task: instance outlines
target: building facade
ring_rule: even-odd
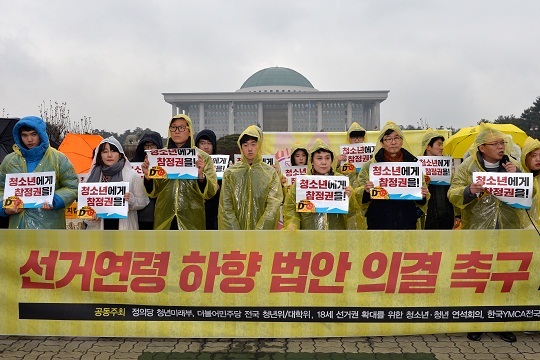
[[[219,138],[229,134],[240,133],[250,124],[257,124],[265,131],[282,132],[325,131],[346,131],[352,122],[356,121],[367,130],[376,130],[380,128],[380,103],[387,99],[389,91],[319,91],[301,74],[291,69],[280,67],[273,67],[260,70],[248,78],[237,92],[203,93],[163,93],[164,100],[172,106],[172,115],[183,113],[188,114],[192,120],[195,133],[205,128],[213,130]]]

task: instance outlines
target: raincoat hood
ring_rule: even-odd
[[[217,153],[217,142],[215,133],[212,130],[206,129],[200,131],[197,135],[195,139],[195,145],[198,146],[199,141],[203,138],[205,138],[211,142],[212,144],[212,155],[218,154]]]
[[[411,153],[410,147],[403,134],[403,132],[399,125],[398,125],[393,122],[389,121],[384,125],[379,134],[377,138],[376,145],[374,153],[376,154],[382,147],[382,140],[386,131],[391,129],[392,130],[399,134],[399,135],[402,139],[402,148],[406,150],[410,153]]]
[[[319,150],[324,150],[332,154],[332,158],[334,156],[333,152],[327,144],[323,142],[320,138],[317,138],[311,148],[309,149],[310,157],[313,156],[314,153]]]
[[[489,123],[481,123],[479,126],[479,131],[476,137],[468,151],[470,155],[477,159],[479,151],[478,146],[495,141],[502,140],[506,141],[505,148],[505,153],[510,154],[513,150],[513,142],[511,136],[507,136],[503,133],[495,128]]]
[[[15,125],[12,132],[13,137],[14,141],[18,148],[25,158],[30,159],[38,159],[42,157],[49,146],[49,138],[46,131],[46,124],[40,117],[34,116],[28,116],[20,119]],[[40,144],[32,149],[28,149],[24,144],[21,139],[20,130],[23,126],[31,128],[35,130],[39,136],[40,140]]]
[[[427,131],[423,138],[422,137],[421,144],[422,148],[421,152],[418,156],[422,156],[424,155],[431,140],[435,138],[442,138],[444,142],[445,140],[444,136],[430,129],[425,130]]]
[[[521,156],[521,163],[522,167],[525,172],[532,172],[529,168],[526,163],[526,156],[537,149],[540,149],[540,142],[538,139],[534,139],[530,137],[528,137],[525,141],[525,142],[522,149]]]
[[[140,139],[136,149],[135,155],[131,161],[136,162],[140,162],[144,161],[146,154],[144,147],[144,144],[148,142],[154,143],[157,147],[159,149],[163,148],[163,143],[161,135],[158,132],[152,131],[144,134]]]
[[[182,119],[186,121],[188,129],[189,129],[190,133],[190,137],[182,147],[195,147],[195,144],[193,136],[193,131],[192,122],[189,116],[184,114],[179,114],[174,116],[173,116],[169,122],[169,126],[177,119]],[[171,137],[171,133],[169,129],[168,130],[167,148],[177,148],[176,144],[172,141]]]
[[[243,153],[241,143],[240,141],[244,135],[248,135],[257,139],[258,146],[256,155],[251,165],[262,162],[263,135],[262,131],[258,126],[254,125],[250,125],[242,132],[238,139],[237,144],[241,151],[241,158],[244,163],[248,163],[248,162]]]
[[[125,153],[120,143],[117,139],[112,136],[109,137],[104,139],[103,139],[94,150],[94,154],[91,168],[90,169],[89,173],[92,173],[92,171],[96,165],[96,160],[98,155],[99,157],[100,155],[98,151],[99,148],[102,144],[107,143],[111,144],[117,147],[120,153],[123,154],[126,164],[125,166],[130,166],[131,168],[131,164],[129,161],[126,157]]]
[[[304,147],[302,146],[298,143],[297,143],[291,148],[292,152],[290,158],[290,162],[292,167],[295,162],[294,159],[296,152],[301,151],[306,155],[306,165],[307,165],[309,161],[309,157],[308,150]]]
[[[347,131],[347,142],[349,142],[350,144],[351,133],[361,131],[359,132],[364,132],[364,142],[367,142],[367,133],[365,129],[356,122],[353,122]]]

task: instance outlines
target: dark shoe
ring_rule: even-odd
[[[497,332],[499,333],[495,333],[500,336],[503,341],[510,342],[515,342],[517,339],[515,335],[511,332]]]
[[[476,341],[480,341],[482,336],[482,333],[480,332],[474,332],[472,333],[467,333],[467,337],[469,340]]]

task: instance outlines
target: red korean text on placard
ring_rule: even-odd
[[[357,292],[376,292],[395,293],[397,288],[399,293],[434,293],[441,260],[442,256],[442,252],[424,253],[410,253],[394,252],[391,257],[390,262],[386,254],[381,252],[374,252],[366,256],[363,264],[362,273],[366,278],[371,280],[380,279],[384,280],[383,276],[389,271],[385,281],[381,282],[358,285]]]
[[[307,293],[343,293],[344,288],[343,284],[345,280],[346,272],[351,269],[351,262],[348,261],[349,257],[349,252],[340,252],[337,261],[332,253],[328,252],[322,252],[318,253],[306,252],[299,253],[295,252],[275,252],[272,267],[272,273],[270,293],[285,292],[305,293],[307,287]],[[329,275],[336,273],[333,277],[333,285],[325,285],[332,282]]]
[[[81,291],[109,292],[127,292],[128,288],[132,291],[138,293],[159,293],[165,288],[165,278],[168,269],[170,254],[169,252],[156,253],[152,252],[124,252],[120,255],[110,251],[98,253],[94,251],[82,252],[63,252],[52,250],[46,255],[41,254],[39,250],[32,250],[26,262],[20,269],[23,289],[56,289],[65,287],[79,280]],[[64,274],[58,274],[57,269],[65,262],[69,262],[69,270]]]
[[[491,272],[494,255],[482,253],[479,251],[471,251],[469,254],[457,254],[454,270],[451,275],[451,288],[475,288],[475,293],[481,293],[485,292],[488,281],[502,281],[501,293],[505,293],[510,291],[515,281],[521,281],[528,280],[530,275],[528,270],[532,260],[533,252],[501,252],[496,254],[495,260],[497,263],[509,261],[516,262],[512,266],[515,271],[499,272]]]
[[[183,268],[180,275],[179,285],[182,290],[188,292],[193,292],[199,289],[203,284],[205,293],[213,293],[217,276],[226,276],[218,282],[220,290],[224,293],[247,293],[253,290],[255,285],[254,277],[260,271],[262,256],[259,252],[242,253],[239,251],[233,251],[222,255],[218,252],[212,252],[208,255],[203,255],[198,251],[191,251],[189,255],[183,256],[182,263],[188,265]]]

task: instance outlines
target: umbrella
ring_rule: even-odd
[[[58,149],[58,150],[66,155],[73,165],[77,174],[85,174],[89,172],[92,163],[93,157],[92,158],[94,148],[96,148],[103,139],[100,135],[80,134],[68,133],[64,138]]]
[[[12,147],[14,143],[13,135],[12,134],[13,128],[19,119],[20,118],[0,118],[0,163],[4,158],[5,156],[13,151]]]
[[[472,145],[479,130],[479,125],[475,126],[467,127],[461,129],[453,135],[448,138],[444,143],[444,152],[446,155],[450,155],[454,158],[463,158],[464,154],[468,151],[471,145]],[[490,127],[512,136],[513,142],[522,147],[528,135],[523,130],[512,124],[489,124]]]

